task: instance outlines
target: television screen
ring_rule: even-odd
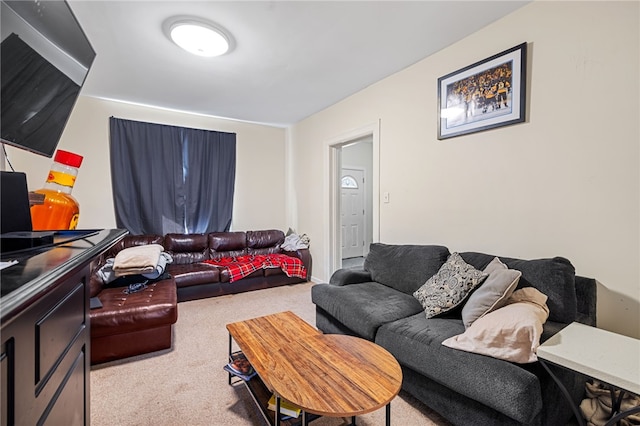
[[[49,157],[53,154],[80,90],[79,86],[35,51],[15,34],[12,34],[1,43],[0,51],[1,57],[1,122],[1,138],[9,143]]]
[[[65,1],[47,1],[43,7],[36,2],[2,0],[2,41],[0,45],[0,67],[1,103],[0,134],[1,142],[49,157],[53,156],[63,131],[95,55],[93,50],[72,12]]]

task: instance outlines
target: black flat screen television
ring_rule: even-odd
[[[55,1],[35,2],[2,0],[2,41],[0,45],[0,68],[1,102],[0,135],[1,142],[49,157],[53,156],[65,126],[71,113],[94,57],[95,53],[66,1]]]

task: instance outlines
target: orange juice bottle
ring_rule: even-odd
[[[82,156],[67,151],[57,150],[53,163],[43,188],[34,192],[45,195],[44,204],[30,206],[33,231],[48,230],[72,230],[76,228],[79,216],[79,203],[71,194],[79,168],[83,160]]]

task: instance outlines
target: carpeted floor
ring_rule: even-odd
[[[311,324],[315,324],[314,306],[310,299],[311,283],[307,283],[181,303],[178,306],[178,320],[174,327],[172,349],[94,366],[91,372],[91,424],[97,426],[152,425],[156,426],[169,425],[219,425],[262,426],[266,424],[243,384],[232,386],[227,385],[227,374],[222,368],[226,362],[228,351],[228,334],[224,324],[281,311],[290,310]],[[392,425],[405,425],[447,426],[447,421],[402,391],[392,403]],[[358,426],[384,425],[384,408],[375,412],[358,417]],[[315,426],[334,426],[346,424],[341,418],[323,418],[310,423]]]

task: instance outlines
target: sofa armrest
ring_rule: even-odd
[[[591,326],[596,326],[596,313],[597,291],[597,287],[595,279],[578,276],[576,275],[575,280],[575,284],[577,300],[577,314],[576,321]],[[570,324],[560,322],[546,321],[543,327],[543,334],[541,340],[543,342]]]
[[[311,255],[309,249],[298,249],[294,251],[289,251],[283,250],[282,253],[287,255],[301,259],[307,271],[307,281],[311,280],[312,270],[312,260]]]
[[[570,324],[564,323],[551,321],[547,320],[543,325],[543,332],[539,343],[543,343],[551,337],[556,334],[564,328]]]
[[[90,276],[89,287],[90,291],[89,293],[89,297],[95,297],[102,291],[103,287],[103,281],[99,276],[97,272],[99,269],[99,267],[95,267],[97,268],[91,272]],[[100,267],[102,266],[102,263],[99,263]]]
[[[341,286],[350,284],[354,284],[368,282],[372,281],[371,274],[367,271],[363,270],[349,269],[337,269],[332,275],[330,279],[330,284]]]
[[[596,326],[596,315],[597,293],[596,279],[576,276],[575,281],[577,301],[577,316],[576,321],[592,326]]]

